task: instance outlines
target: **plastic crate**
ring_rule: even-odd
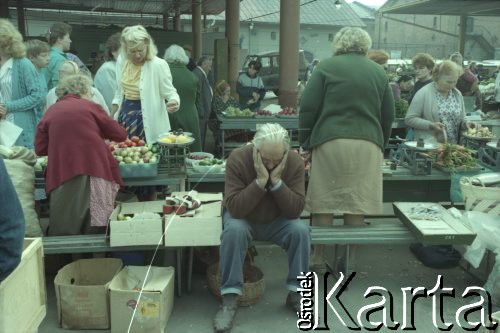
[[[157,158],[157,161],[153,163],[133,164],[119,164],[120,172],[122,178],[139,178],[156,177],[158,174],[158,164],[159,162]]]

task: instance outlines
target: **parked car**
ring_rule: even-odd
[[[245,73],[248,67],[249,62],[253,60],[259,60],[262,65],[259,75],[262,79],[266,90],[273,91],[277,96],[279,93],[279,73],[280,69],[279,64],[279,52],[276,51],[257,54],[259,55],[247,55],[244,62],[240,73]],[[307,65],[308,65],[305,54],[305,51],[301,50],[299,52],[299,69],[297,77],[297,81],[304,80],[306,79]]]

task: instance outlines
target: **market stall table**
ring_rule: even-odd
[[[410,171],[403,167],[399,167],[395,170],[390,170],[388,166],[383,166],[383,198],[384,202],[402,201],[419,201],[450,202],[450,174],[433,168],[431,175],[412,175]],[[187,168],[187,189],[194,189],[198,190],[223,191],[224,189],[225,174],[220,172],[218,173],[200,173],[191,168]]]
[[[224,156],[227,150],[228,152],[234,148],[233,146],[229,147],[225,141],[225,131],[237,129],[255,131],[262,125],[268,123],[277,123],[286,129],[291,131],[298,129],[298,117],[291,117],[293,116],[285,117],[268,116],[256,117],[228,117],[220,115],[216,115],[220,123],[221,136],[221,146]],[[237,144],[241,146],[241,143]]]

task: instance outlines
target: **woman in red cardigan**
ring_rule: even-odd
[[[127,136],[126,131],[104,111],[101,106],[91,101],[91,79],[81,74],[68,76],[61,81],[55,91],[60,100],[50,107],[38,125],[35,140],[35,150],[37,155],[42,156],[48,155],[48,163],[46,171],[46,191],[50,198],[50,210],[49,235],[70,235],[99,232],[99,226],[106,226],[107,220],[113,209],[114,201],[117,191],[122,184],[117,164],[103,139],[120,142],[125,140]]]

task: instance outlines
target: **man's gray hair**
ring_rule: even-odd
[[[275,143],[273,144],[282,143],[285,149],[288,150],[290,147],[290,138],[287,130],[280,125],[276,123],[266,123],[259,128],[254,136],[252,142],[256,148],[260,149],[264,143]]]
[[[189,59],[185,52],[185,50],[180,46],[176,44],[173,44],[165,50],[164,56],[164,60],[168,62],[169,63],[179,63],[185,65],[189,64]]]

